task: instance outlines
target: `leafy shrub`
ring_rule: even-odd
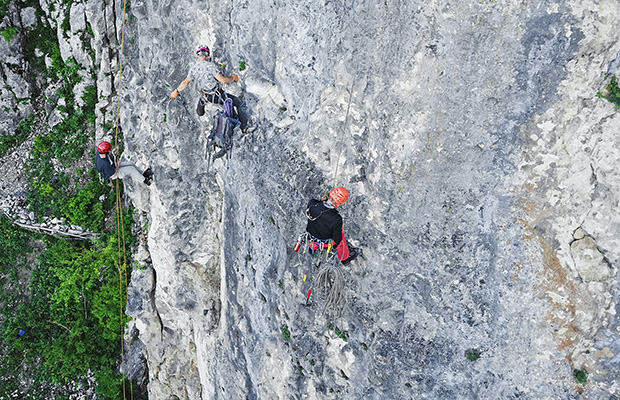
[[[4,18],[8,13],[8,7],[11,1],[12,0],[0,0],[0,19]]]
[[[95,108],[98,101],[97,90],[96,84],[85,88],[82,98],[85,104],[84,115],[86,121],[90,126],[94,127],[96,119]]]
[[[98,199],[104,192],[102,185],[98,185],[98,181],[90,181],[84,189],[78,191],[77,196],[70,199],[63,212],[73,224],[78,225],[97,232],[102,229],[104,220],[104,209],[103,205]]]
[[[587,371],[586,369],[582,369],[578,370],[576,368],[573,372],[573,375],[577,383],[582,384],[582,385],[587,383],[588,375]]]
[[[288,326],[285,325],[282,329],[282,331],[283,337],[286,342],[289,342],[291,339],[291,335]]]
[[[1,30],[0,33],[4,38],[7,42],[10,42],[12,38],[18,34],[20,30],[16,27],[11,26]]]
[[[31,247],[29,244],[29,236],[27,232],[13,225],[11,221],[1,213],[0,215],[0,275],[4,274],[9,275],[12,271],[24,266],[26,261],[25,255],[31,251]]]
[[[0,310],[6,318],[0,321],[3,339],[0,346],[0,387],[1,393],[19,392],[21,398],[56,398],[51,393],[61,393],[68,395],[80,389],[68,382],[85,383],[85,377],[89,371],[94,372],[97,384],[95,388],[101,399],[122,399],[122,376],[117,373],[122,333],[127,321],[123,310],[119,309],[119,304],[126,304],[126,275],[122,264],[120,271],[116,267],[120,265],[117,235],[105,235],[102,239],[94,243],[69,241],[50,237],[43,238],[46,248],[31,272],[28,295],[16,296],[16,291],[0,291]],[[0,220],[0,233],[9,232],[8,239],[25,247],[29,234],[15,229],[8,220]],[[7,257],[5,265],[9,265],[23,252],[23,248],[14,246],[2,249],[3,255]],[[133,223],[130,213],[125,213],[126,228]],[[22,338],[15,335],[22,328],[26,333]],[[131,231],[123,233],[126,238],[131,238]],[[24,385],[25,377],[32,385]],[[14,240],[16,235],[22,235],[18,240]]]
[[[31,180],[30,184],[31,188],[27,198],[31,210],[40,216],[48,215],[60,218],[64,216],[63,212],[70,197],[69,182],[68,176],[63,173],[56,173],[51,163],[47,164],[41,163],[35,163],[36,159],[32,159],[28,168],[30,168],[29,176]]]
[[[619,87],[615,76],[611,74],[611,80],[609,84],[605,88],[604,92],[598,92],[597,97],[606,99],[614,104],[620,109],[620,87]]]
[[[467,359],[473,362],[479,359],[481,355],[481,353],[479,350],[475,349],[468,349],[467,351],[466,349],[465,355]]]

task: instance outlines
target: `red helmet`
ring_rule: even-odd
[[[100,154],[104,154],[108,153],[111,149],[112,147],[110,143],[106,141],[102,141],[97,147],[97,148]]]
[[[334,189],[329,193],[328,197],[332,199],[335,206],[337,207],[345,203],[349,197],[349,193],[347,189],[343,187],[338,187]]]

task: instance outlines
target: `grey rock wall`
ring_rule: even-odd
[[[149,299],[149,306],[131,311],[146,345],[151,397],[276,399],[285,398],[607,398],[617,394],[617,272],[618,258],[617,175],[619,116],[612,105],[594,97],[620,48],[617,3],[487,1],[465,4],[442,2],[313,2],[306,4],[273,1],[200,3],[133,1],[132,47],[126,49],[128,81],[120,114],[128,145],[138,159],[152,164],[157,174],[150,193],[148,246],[153,268],[145,290],[134,280],[134,296]],[[332,320],[322,315],[319,295],[312,307],[303,307],[303,257],[291,251],[296,236],[304,230],[304,203],[336,185],[345,185],[353,194],[342,210],[347,235],[366,255],[345,268],[347,305],[341,318]],[[175,102],[166,98],[193,62],[193,50],[201,43],[210,45],[225,74],[240,73],[240,83],[229,85],[230,92],[244,95],[257,130],[239,137],[228,169],[220,160],[208,172],[203,150],[210,120],[194,115],[197,94],[185,90]],[[590,381],[583,387],[574,382],[573,369],[587,369]],[[481,356],[473,363],[465,355],[472,350]],[[346,331],[346,342],[334,332]]]
[[[117,107],[129,159],[156,172],[151,187],[126,183],[128,197],[146,217],[141,223],[147,237],[133,257],[146,268],[133,271],[128,305],[132,336],[136,331],[148,370],[151,399],[326,399],[614,398],[620,396],[617,316],[620,221],[618,216],[620,115],[612,104],[594,96],[603,86],[605,72],[615,73],[620,52],[619,4],[614,0],[521,2],[505,0],[458,3],[442,1],[250,1],[132,0],[122,34],[123,3],[90,1],[72,2],[69,33],[62,40],[63,57],[73,56],[81,65],[98,67],[97,140],[113,134],[102,126],[115,120]],[[307,200],[341,184],[349,189],[352,197],[341,209],[348,239],[365,254],[345,268],[347,306],[339,319],[322,314],[322,297],[317,289],[310,307],[304,306],[303,278],[305,257],[291,248],[305,225],[304,211]],[[204,146],[211,122],[194,114],[197,94],[192,86],[172,102],[168,94],[184,79],[199,44],[209,45],[224,74],[238,73],[241,80],[226,89],[244,98],[252,114],[253,133],[238,134],[229,166],[220,160],[208,168]],[[588,370],[588,384],[575,384],[574,369]],[[80,39],[90,41],[95,57],[80,52]],[[3,73],[2,81],[19,87],[19,78]],[[15,109],[11,95],[3,89],[0,100]],[[9,118],[0,121],[11,130]]]

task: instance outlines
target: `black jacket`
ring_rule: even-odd
[[[102,176],[106,180],[110,179],[110,177],[116,173],[116,169],[114,161],[111,157],[111,153],[108,153],[106,157],[104,158],[101,157],[98,149],[96,153],[95,165],[96,169]]]
[[[311,199],[308,204],[307,212],[308,217],[307,232],[318,239],[326,240],[329,239],[333,239],[336,246],[342,241],[342,226],[343,222],[341,217],[336,209],[327,207],[323,201]]]

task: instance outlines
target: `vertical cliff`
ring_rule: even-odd
[[[123,64],[120,92],[120,121],[128,156],[140,166],[151,165],[156,175],[150,188],[126,182],[128,197],[142,213],[146,240],[135,253],[137,264],[147,266],[133,271],[128,310],[148,367],[150,398],[210,399],[565,398],[620,396],[615,377],[620,373],[617,318],[620,221],[618,216],[620,116],[612,104],[594,96],[604,85],[605,73],[615,73],[620,50],[619,4],[613,0],[520,2],[501,0],[457,4],[449,1],[316,1],[302,4],[273,0],[207,2],[134,0],[128,9],[122,42],[122,3],[85,1],[71,5],[71,25],[85,22],[92,27],[100,98],[114,95],[122,46]],[[352,196],[341,209],[346,237],[365,254],[344,268],[346,305],[341,318],[324,316],[319,292],[310,308],[303,305],[304,256],[291,250],[296,237],[305,229],[305,203],[335,186],[347,186]],[[237,134],[230,164],[219,160],[208,169],[205,148],[212,109],[201,119],[194,113],[198,94],[192,86],[173,101],[167,96],[185,77],[199,44],[209,45],[224,75],[239,74],[240,81],[226,86],[231,93],[242,96],[251,113],[253,131]],[[115,115],[104,99],[98,106],[98,139],[109,133],[100,127]],[[574,370],[588,371],[588,384],[575,383]]]

